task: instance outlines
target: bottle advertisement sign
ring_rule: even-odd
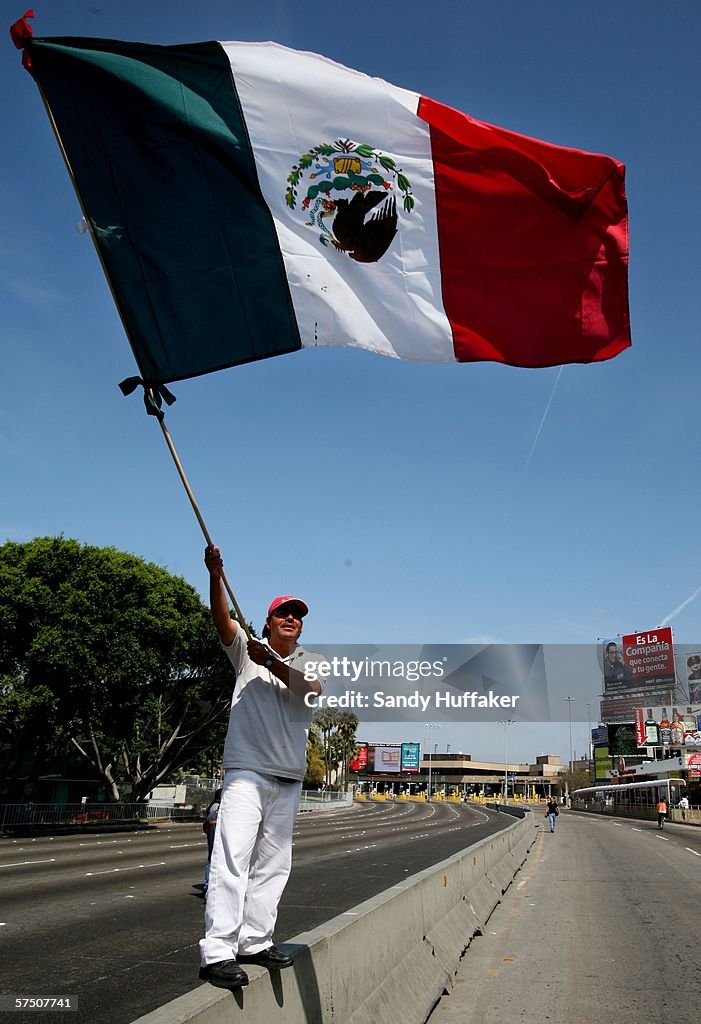
[[[642,709],[636,709],[635,714],[635,733],[637,746],[640,747],[644,746],[646,742],[645,721],[644,715]]]
[[[643,741],[638,746],[688,747],[696,747],[701,749],[701,705],[697,703],[692,705],[643,707],[636,710],[635,717],[637,739],[638,735],[638,719],[642,718]]]

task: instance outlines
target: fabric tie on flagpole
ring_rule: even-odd
[[[29,18],[34,18],[34,10],[30,9],[25,12],[23,17],[10,26],[10,32],[12,40],[16,48],[23,50],[22,63],[26,70],[31,72],[32,62],[26,45],[31,41],[33,34],[32,29],[27,20]]]
[[[119,387],[125,397],[129,395],[141,385],[144,389],[144,404],[148,415],[156,416],[159,420],[163,419],[164,413],[162,407],[163,401],[169,406],[174,404],[176,398],[165,385],[147,381],[138,376],[132,376],[120,382]]]

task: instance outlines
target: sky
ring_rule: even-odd
[[[630,296],[633,347],[610,362],[530,371],[488,363],[437,366],[403,363],[348,348],[303,351],[179,383],[167,424],[245,615],[260,629],[269,600],[277,593],[300,594],[310,605],[304,643],[370,644],[513,643],[580,644],[669,623],[678,642],[701,646],[701,552],[699,542],[698,398],[701,364],[696,317],[701,229],[698,47],[701,9],[697,1],[598,0],[582,5],[488,1],[306,7],[279,0],[240,5],[219,1],[73,2],[36,6],[35,36],[85,35],[168,44],[210,39],[269,40],[316,52],[525,135],[616,157],[626,164],[631,237]],[[1,174],[0,304],[0,542],[60,534],[90,544],[115,546],[166,567],[206,593],[202,537],[154,418],[147,418],[137,394],[125,399],[116,385],[137,370],[89,237],[79,233],[80,211],[36,88],[7,37],[0,62],[3,146]],[[573,749],[586,750],[586,705],[596,701],[597,681],[585,679],[558,724],[517,724],[510,729],[508,757],[528,761],[544,751],[569,756],[568,710],[575,718]],[[504,726],[444,723],[429,742],[484,758],[503,758]],[[421,739],[422,728],[384,725],[365,728],[363,740]],[[7,25],[24,12],[2,1]]]

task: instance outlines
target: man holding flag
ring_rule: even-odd
[[[313,708],[305,703],[305,695],[321,693],[320,681],[308,681],[309,663],[320,659],[304,651],[297,643],[308,608],[303,600],[289,595],[276,597],[270,604],[263,635],[267,643],[246,636],[241,625],[231,618],[222,581],[222,559],[217,547],[207,547],[204,560],[210,574],[210,605],[217,632],[237,675],[223,759],[224,781],[210,870],[205,919],[206,933],[200,944],[202,965],[199,977],[220,988],[237,989],[249,983],[242,964],[254,963],[275,971],[292,965],[293,959],[271,943],[278,905],[291,869],[292,834],[306,768],[306,745]]]

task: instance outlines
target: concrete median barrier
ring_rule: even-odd
[[[248,969],[250,985],[234,994],[204,985],[143,1016],[135,1024],[230,1024],[240,1020],[250,1024],[379,1024],[423,1024],[439,997],[450,989],[460,959],[473,937],[483,931],[486,921],[523,862],[536,835],[532,814],[526,814],[496,836],[491,836],[444,861],[421,872],[313,930],[281,945],[295,955],[294,967],[273,974],[256,967]]]

